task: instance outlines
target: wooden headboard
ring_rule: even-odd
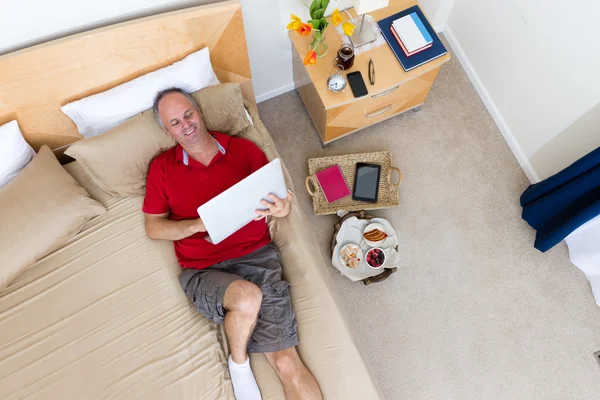
[[[17,120],[25,138],[36,150],[45,143],[54,149],[71,143],[81,138],[74,123],[59,110],[65,104],[106,90],[181,59],[190,53],[205,47],[209,48],[213,67],[221,82],[240,82],[247,100],[255,103],[240,4],[239,1],[229,1],[175,11],[130,21],[78,34],[0,56],[0,125],[12,120]]]

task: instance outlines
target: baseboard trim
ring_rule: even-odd
[[[270,99],[275,97],[292,90],[295,89],[295,85],[293,81],[291,83],[284,85],[272,90],[265,93],[260,94],[256,96],[256,102],[259,103]]]
[[[473,67],[456,37],[454,35],[450,26],[446,23],[443,32],[457,58],[470,79],[476,90],[495,122],[518,162],[531,183],[536,183],[540,181],[539,177],[532,166],[529,160],[516,140],[510,128],[486,88],[482,81]]]

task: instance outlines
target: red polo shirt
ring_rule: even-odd
[[[210,132],[219,142],[219,151],[207,167],[192,158],[178,145],[158,155],[151,163],[147,177],[146,192],[142,211],[148,214],[163,214],[168,212],[170,220],[178,220],[198,218],[197,208],[268,163],[266,156],[255,144],[243,138],[233,137],[222,133]],[[202,269],[223,261],[243,256],[269,243],[270,237],[267,225],[264,220],[251,222],[232,235],[216,245],[205,240],[206,232],[201,232],[173,243],[180,265],[184,268]]]

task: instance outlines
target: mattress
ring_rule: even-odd
[[[204,399],[234,399],[227,367],[227,345],[222,327],[215,325],[197,312],[181,290],[178,280],[180,271],[171,242],[150,240],[145,233],[141,197],[124,198],[112,197],[97,187],[75,162],[64,166],[88,191],[90,195],[107,206],[107,213],[93,219],[70,241],[29,268],[6,288],[0,291],[0,399]],[[345,310],[334,288],[311,231],[294,198],[291,215],[270,222],[271,237],[280,250],[285,279],[291,283],[290,291],[298,322],[300,356],[314,375],[326,399],[377,400],[380,395],[349,326]],[[264,400],[284,399],[283,389],[275,373],[262,354],[251,354],[251,363]],[[256,128],[248,138],[257,142],[270,160],[279,156],[255,110],[251,110]],[[287,184],[291,187],[288,174],[284,167]]]
[[[109,399],[157,398],[168,399],[234,399],[226,366],[226,346],[221,328],[202,317],[191,307],[178,282],[179,267],[176,260],[171,242],[152,240],[146,237],[141,209],[142,198],[113,198],[94,186],[75,162],[65,167],[88,189],[92,196],[107,205],[108,212],[94,219],[74,238],[59,249],[32,266],[0,294],[0,399]]]

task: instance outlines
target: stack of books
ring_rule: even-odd
[[[408,57],[432,47],[433,42],[432,38],[416,13],[415,11],[413,13],[397,19],[393,21],[390,30],[398,42],[404,53]]]
[[[405,71],[409,71],[448,53],[446,49],[425,17],[417,5],[377,22],[381,31],[388,44]]]

